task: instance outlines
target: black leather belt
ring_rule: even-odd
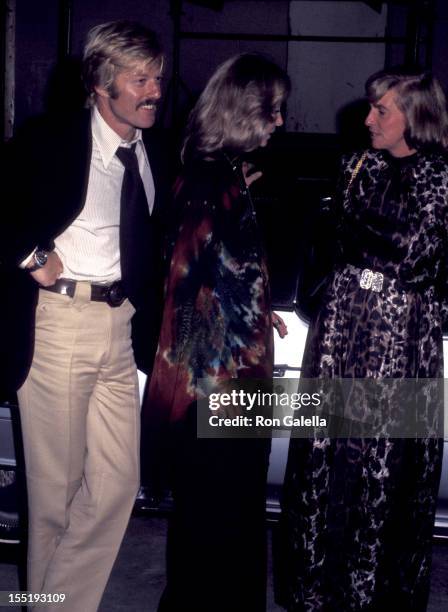
[[[117,281],[109,285],[103,284],[90,284],[91,294],[91,300],[94,301],[105,302],[112,307],[117,307],[121,305],[126,298],[121,281]],[[42,289],[68,296],[74,298],[77,282],[77,281],[62,278],[57,280],[55,284],[51,286],[41,287]]]

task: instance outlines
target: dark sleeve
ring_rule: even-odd
[[[47,145],[51,138],[50,130],[46,128],[44,120],[36,120],[25,125],[10,142],[4,147],[2,164],[4,171],[2,188],[3,192],[0,225],[0,259],[6,266],[18,266],[37,246],[48,247],[48,240],[45,230],[45,207],[44,194],[46,190],[50,191],[52,186],[51,165],[51,157]]]
[[[33,178],[28,174],[25,181],[25,155],[20,155],[24,145],[21,140],[16,139],[6,144],[3,150],[2,168],[4,169],[3,188],[0,227],[0,257],[2,264],[16,266],[36,247],[36,240],[33,229],[36,224],[35,213],[30,205],[32,195],[29,188]]]
[[[448,254],[447,249],[448,237],[448,164],[436,162],[426,166],[425,170],[431,169],[430,178],[422,172],[422,176],[417,178],[417,183],[415,190],[417,201],[417,214],[412,233],[405,253],[400,265],[400,276],[406,280],[425,285],[435,283],[438,290],[444,301],[446,302],[448,277],[447,270]]]
[[[61,124],[53,118],[44,116],[31,120],[21,128],[6,150],[5,171],[4,180],[2,185],[4,200],[1,211],[0,236],[0,258],[8,265],[17,266],[37,245],[50,251],[54,246],[53,239],[67,228],[79,213],[84,202],[91,154],[90,112],[86,112],[72,117],[67,117],[67,121]]]

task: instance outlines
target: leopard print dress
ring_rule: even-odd
[[[385,437],[291,439],[282,503],[277,584],[278,600],[289,612],[330,612],[402,610],[415,612],[425,610],[428,596],[432,531],[440,476],[443,441],[437,436],[409,439]],[[441,154],[420,152],[400,160],[381,152],[369,150],[353,183],[346,189],[360,155],[344,159],[338,224],[339,256],[318,314],[310,327],[301,375],[309,378],[394,379],[443,378],[442,325],[446,318],[446,296],[448,249],[448,166]],[[380,292],[360,287],[361,271],[365,268],[382,272],[386,281]]]

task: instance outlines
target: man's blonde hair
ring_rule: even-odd
[[[117,73],[139,62],[149,63],[153,62],[163,64],[163,57],[160,45],[154,32],[139,23],[128,21],[114,21],[95,26],[88,33],[83,56],[83,78],[88,94],[88,105],[93,106],[96,96],[95,87],[103,87],[112,97],[116,97],[114,83]]]

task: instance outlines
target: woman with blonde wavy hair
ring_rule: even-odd
[[[209,386],[219,387],[234,379],[271,379],[273,367],[273,324],[282,336],[286,331],[281,320],[271,313],[268,273],[248,183],[245,179],[242,155],[266,144],[277,126],[282,126],[281,106],[289,91],[289,78],[277,65],[260,55],[242,54],[227,61],[217,69],[205,88],[189,118],[182,154],[184,167],[175,187],[175,209],[179,222],[173,244],[160,339],[153,374],[143,408],[145,429],[150,432],[154,467],[168,466],[174,504],[168,539],[167,585],[159,607],[160,611],[230,612],[264,612],[266,592],[265,490],[270,445],[267,439],[197,438],[196,423],[202,406],[197,401],[199,379],[207,379]]]

